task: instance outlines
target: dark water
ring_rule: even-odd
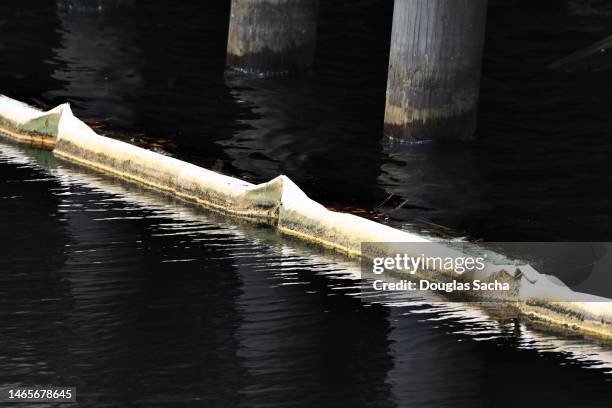
[[[310,407],[315,406],[393,407],[608,406],[612,390],[612,349],[577,340],[561,340],[510,322],[498,323],[472,307],[424,303],[419,299],[388,300],[385,305],[368,303],[355,296],[357,282],[351,279],[358,265],[340,257],[278,236],[273,229],[241,223],[167,199],[139,188],[56,161],[50,153],[20,148],[0,142],[0,171],[3,176],[0,198],[0,238],[3,250],[0,259],[0,384],[57,384],[77,386],[78,406]]]
[[[0,154],[0,384],[76,384],[80,406],[336,407],[610,406],[612,359],[610,348],[538,333],[511,323],[498,323],[465,306],[427,305],[417,300],[368,305],[355,297],[354,264],[336,256],[283,238],[265,227],[242,224],[55,161],[49,153],[26,150],[1,143]],[[400,148],[385,144],[382,127],[392,1],[322,1],[316,68],[289,81],[256,81],[227,77],[223,75],[229,1],[181,1],[179,7],[168,2],[139,0],[137,8],[101,14],[73,14],[58,11],[54,2],[3,0],[0,4],[0,92],[45,108],[70,100],[76,114],[108,134],[167,151],[180,158],[253,181],[265,181],[283,172],[314,198],[335,207],[438,234],[495,240],[612,240],[610,186],[612,72],[549,72],[545,66],[612,33],[612,8],[598,1],[496,1],[490,8],[478,140],[473,143],[447,147],[428,144]]]
[[[392,5],[390,0],[337,1],[321,3],[316,65],[312,72],[290,81],[253,81],[225,78],[224,70],[229,0],[181,1],[180,8],[164,1],[139,0],[137,5],[96,16],[57,11],[54,1],[3,0],[0,6],[0,92],[44,107],[70,101],[77,115],[101,126],[106,133],[116,132],[138,140],[163,140],[164,147],[179,157],[252,181],[265,181],[281,173],[290,176],[314,198],[332,206],[364,213],[376,218],[444,234],[497,241],[612,241],[611,169],[612,137],[612,72],[549,72],[547,65],[612,34],[612,8],[607,2],[594,0],[524,1],[504,0],[490,1],[478,138],[475,143],[452,146],[421,145],[401,148],[385,146],[382,128]],[[376,206],[394,194],[381,209]]]

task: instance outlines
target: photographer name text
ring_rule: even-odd
[[[449,293],[457,291],[508,291],[511,289],[509,283],[497,281],[486,282],[479,280],[474,280],[470,282],[453,280],[449,282],[438,282],[421,279],[417,281],[404,280],[389,282],[382,280],[377,280],[373,281],[372,286],[375,291],[441,291]]]

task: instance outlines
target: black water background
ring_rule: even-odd
[[[69,100],[77,115],[101,126],[104,132],[129,138],[161,139],[165,148],[179,157],[258,183],[284,173],[296,181],[310,196],[331,206],[441,234],[493,241],[604,241],[612,239],[612,209],[609,190],[611,146],[611,72],[550,72],[547,65],[612,33],[612,11],[606,2],[580,0],[568,1],[491,1],[487,33],[478,137],[476,142],[458,146],[422,145],[400,148],[386,146],[382,130],[392,2],[379,0],[321,2],[316,64],[311,72],[291,80],[255,81],[224,77],[225,48],[229,1],[184,1],[179,8],[166,2],[141,0],[135,6],[93,16],[57,11],[53,2],[5,1],[0,6],[0,51],[3,57],[0,69],[0,89],[6,94],[46,108]],[[376,206],[392,195],[382,208]]]
[[[48,152],[12,147],[0,142],[0,170],[3,176],[0,198],[0,239],[3,249],[0,259],[0,386],[76,385],[78,406],[113,407],[133,406],[162,407],[315,407],[475,407],[506,406],[607,407],[612,390],[612,350],[581,339],[562,340],[554,335],[539,334],[511,321],[498,323],[463,306],[434,305],[415,299],[389,300],[386,306],[364,302],[348,273],[357,266],[339,256],[279,236],[273,229],[226,218],[57,160]]]
[[[315,248],[295,248],[272,232],[228,222],[201,211],[187,214],[183,204],[165,201],[158,205],[126,199],[127,192],[147,196],[139,189],[109,180],[101,185],[79,179],[79,169],[67,167],[77,180],[67,181],[54,172],[62,168],[48,153],[26,152],[37,164],[1,159],[0,252],[0,378],[3,384],[77,384],[81,406],[419,406],[610,406],[609,368],[600,366],[593,346],[578,340],[569,343],[588,357],[577,359],[556,344],[543,346],[512,323],[493,334],[472,321],[418,306],[396,307],[368,306],[349,295],[354,282],[339,278],[346,267],[337,257],[318,259]],[[600,2],[591,14],[583,2],[509,2],[512,6],[494,5],[490,11],[478,142],[457,147],[422,145],[399,150],[386,148],[382,132],[391,1],[327,2],[322,5],[317,64],[311,73],[290,81],[249,81],[223,76],[228,2],[141,2],[137,14],[122,12],[87,16],[58,13],[53,3],[8,0],[0,3],[0,92],[45,108],[70,100],[76,114],[118,137],[159,144],[177,156],[254,181],[263,181],[285,172],[317,200],[337,206],[439,232],[496,240],[610,240],[609,177],[609,73],[550,73],[545,65],[610,34],[610,16]],[[393,206],[374,208],[391,193]]]

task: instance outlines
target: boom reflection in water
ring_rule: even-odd
[[[577,291],[607,296],[612,258],[612,199],[608,187],[612,170],[610,36],[612,5],[601,0],[394,0],[326,1],[306,0],[220,0],[167,2],[150,0],[2,0],[0,4],[0,93],[45,110],[65,103],[96,132],[256,185],[284,174],[318,204],[429,238],[462,246],[506,243],[513,254],[551,242],[540,249],[564,256],[533,268],[555,276]],[[44,385],[77,387],[77,403],[35,403],[40,406],[244,407],[609,407],[612,394],[612,347],[604,341],[579,337],[571,324],[557,332],[491,303],[456,303],[429,291],[377,292],[356,261],[280,234],[266,224],[250,224],[60,160],[51,154],[1,140],[0,150],[0,402],[6,390]],[[227,56],[230,25],[234,35],[229,54],[252,50],[239,64],[251,64],[253,76]],[[479,99],[477,124],[453,119],[475,118],[474,102]],[[386,110],[391,123],[392,140],[384,131]],[[232,23],[231,2],[241,9]],[[53,128],[52,116],[38,123]],[[458,135],[474,140],[454,144]],[[437,128],[419,120],[434,118]],[[486,31],[481,30],[487,2]],[[386,283],[403,278],[384,275]],[[254,15],[263,8],[272,15]]]
[[[57,200],[36,200],[36,213],[52,213],[64,232],[58,236],[38,235],[40,241],[55,242],[64,259],[44,273],[46,285],[58,290],[25,303],[18,288],[32,287],[39,278],[24,281],[17,251],[3,257],[3,287],[13,313],[6,315],[8,331],[3,332],[4,378],[16,383],[24,374],[40,383],[61,380],[79,386],[79,399],[101,406],[112,405],[111,392],[123,401],[156,405],[156,401],[173,401],[176,405],[207,396],[212,405],[244,404],[255,406],[291,402],[291,406],[309,406],[342,399],[355,405],[424,406],[437,402],[460,407],[475,398],[495,402],[501,385],[486,384],[491,369],[503,363],[506,378],[523,375],[528,365],[530,381],[553,376],[562,389],[551,395],[546,388],[530,387],[528,393],[533,400],[548,400],[562,406],[577,402],[576,387],[588,387],[590,401],[607,398],[612,367],[611,350],[582,341],[543,336],[511,321],[500,321],[469,305],[426,301],[419,297],[377,296],[366,302],[359,288],[359,265],[334,254],[280,238],[272,229],[246,224],[176,202],[136,186],[56,161],[50,153],[1,144],[0,168],[16,186],[28,185],[31,193],[3,200],[2,221],[15,241],[26,219],[18,215],[32,195],[53,197]],[[22,344],[40,336],[33,351],[23,356]],[[32,329],[26,332],[17,329],[28,318]],[[129,384],[134,375],[140,378],[137,389]]]

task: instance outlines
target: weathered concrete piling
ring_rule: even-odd
[[[385,117],[385,133],[393,138],[422,140],[437,139],[471,139],[475,130],[487,7],[488,0],[395,0],[392,31]]]
[[[232,0],[227,49],[227,64],[228,68],[245,73],[254,74],[264,77],[273,77],[291,74],[309,67],[313,64],[316,39],[318,7],[318,0]]]

